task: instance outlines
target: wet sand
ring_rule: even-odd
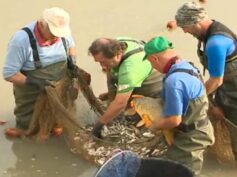
[[[0,33],[1,38],[0,49],[0,69],[1,73],[5,58],[8,41],[16,30],[38,18],[43,10],[48,7],[58,6],[67,10],[71,15],[71,23],[73,35],[77,46],[78,54],[78,65],[92,74],[92,86],[96,94],[106,91],[105,77],[100,70],[99,65],[93,61],[93,59],[87,55],[87,49],[91,42],[95,39],[103,36],[107,37],[128,36],[146,40],[155,35],[162,34],[168,37],[174,44],[178,52],[185,58],[191,60],[200,67],[196,54],[196,40],[192,37],[183,33],[178,29],[173,32],[164,32],[166,24],[168,21],[173,19],[177,8],[185,1],[183,0],[176,1],[172,0],[129,0],[131,1],[123,0],[118,1],[108,0],[69,0],[65,1],[59,0],[10,0],[6,1],[0,1],[1,13],[0,20],[1,24]],[[0,177],[39,177],[43,176],[48,177],[92,177],[97,168],[77,155],[72,154],[69,150],[63,138],[52,138],[44,143],[36,142],[28,139],[22,140],[8,140],[4,135],[4,129],[13,126],[15,121],[13,115],[14,101],[12,93],[12,85],[0,78],[0,85],[1,89],[0,96],[1,100],[0,113],[0,120],[7,120],[7,124],[0,126]],[[217,1],[209,0],[206,6],[211,17],[223,22],[237,33],[237,25],[235,8],[237,4],[236,0]],[[233,177],[237,175],[237,170],[226,167],[217,163],[209,158],[205,161],[203,173],[211,177]]]

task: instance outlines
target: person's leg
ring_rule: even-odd
[[[203,154],[206,148],[214,143],[214,139],[213,130],[211,123],[201,129],[188,132],[187,133],[180,131],[175,134],[175,137],[173,145],[168,147],[167,156],[169,159],[180,162],[180,163],[185,165],[192,170],[195,174],[196,175],[200,174],[203,164]]]
[[[199,149],[199,148],[194,145],[195,144],[190,143],[190,145],[186,145],[178,146],[176,145],[169,148],[167,152],[167,158],[178,162],[186,166],[191,170],[193,171],[195,175],[196,175],[200,174],[202,168],[203,162],[203,154],[204,150],[203,147]]]
[[[39,94],[39,90],[31,86],[23,86],[21,87],[14,87],[15,104],[16,104],[15,108],[14,113],[16,117],[16,127],[20,129],[27,130],[28,128],[33,114],[35,102],[36,102],[36,98],[37,98]]]

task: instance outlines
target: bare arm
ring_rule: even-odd
[[[214,118],[221,119],[223,119],[225,116],[223,110],[218,106],[214,104],[213,103],[214,100],[213,100],[209,98],[209,104],[208,115]],[[223,77],[219,78],[216,78],[210,77],[205,84],[207,92],[208,95],[215,91],[217,88],[223,84]]]
[[[114,100],[112,101],[107,110],[101,118],[100,121],[105,124],[109,123],[111,121],[117,116],[126,108],[127,104],[128,101],[132,92],[127,92],[129,93],[121,93],[117,94]]]
[[[215,90],[223,84],[223,77],[211,77],[206,81],[205,85],[206,89],[208,95],[215,91]]]
[[[12,76],[9,77],[5,79],[5,80],[10,82],[14,84],[19,86],[27,84],[26,83],[26,76],[20,72],[18,72]],[[69,51],[70,55],[76,56],[76,48],[72,47],[74,48],[70,48]]]
[[[14,75],[5,79],[5,80],[10,82],[14,84],[19,86],[24,85],[25,85],[26,81],[26,76],[24,75],[20,72],[19,72]]]
[[[182,120],[181,116],[171,116],[163,118],[162,118],[154,122],[153,127],[155,129],[171,129],[176,127],[179,126]]]
[[[76,48],[75,47],[71,47],[70,49],[69,47],[69,55],[72,56],[76,57],[77,55]]]

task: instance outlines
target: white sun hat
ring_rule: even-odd
[[[54,36],[59,37],[63,37],[70,36],[71,34],[70,25],[69,27],[70,21],[70,17],[68,13],[64,10],[60,8],[56,7],[52,7],[44,10],[42,15],[43,21],[44,19],[47,23],[49,27],[50,31]]]

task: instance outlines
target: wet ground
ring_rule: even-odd
[[[72,154],[68,149],[63,138],[52,138],[48,141],[43,143],[36,143],[35,141],[25,140],[13,140],[15,141],[8,140],[8,145],[3,148],[0,148],[1,152],[0,169],[1,169],[0,174],[1,177],[64,177],[92,177],[97,169],[97,168],[88,162],[82,159],[77,155]]]
[[[97,95],[105,90],[105,78],[98,66],[87,54],[87,48],[94,39],[104,36],[109,37],[128,36],[146,40],[155,35],[162,34],[166,36],[172,40],[181,56],[189,59],[199,66],[195,50],[196,44],[196,40],[192,37],[181,32],[181,30],[177,30],[171,33],[164,32],[166,23],[174,18],[175,10],[186,0],[180,0],[176,1],[172,0],[122,0],[118,1],[108,0],[69,0],[65,1],[59,0],[10,0],[6,1],[2,0],[0,2],[1,11],[0,20],[1,25],[0,32],[0,69],[1,73],[6,53],[7,44],[13,33],[24,25],[39,17],[44,8],[55,6],[64,8],[71,13],[72,31],[77,45],[78,53],[78,65],[85,69],[92,74],[92,87]],[[92,177],[97,169],[97,168],[77,155],[71,153],[62,137],[53,137],[49,140],[43,143],[28,139],[20,140],[13,140],[7,139],[4,135],[4,129],[14,126],[14,118],[13,113],[14,103],[11,84],[0,78],[0,105],[0,120],[7,120],[7,124],[0,126],[0,177],[58,177]],[[229,0],[221,1],[209,0],[207,6],[210,16],[223,22],[237,32],[236,10],[237,0]],[[230,168],[219,164],[214,160],[208,158],[205,162],[203,171],[206,176],[213,177],[235,177],[237,174],[237,169]],[[85,114],[87,117],[91,114]]]
[[[70,152],[65,140],[64,140],[63,136],[59,137],[52,137],[48,141],[44,142],[38,142],[34,140],[30,139],[6,139],[3,132],[5,128],[10,127],[14,124],[11,120],[4,126],[0,126],[0,135],[1,139],[0,146],[0,177],[58,177],[93,177],[98,169],[98,167],[83,159],[78,155],[73,154]],[[203,171],[203,177],[236,177],[237,172],[237,168],[230,167],[223,165],[219,164],[215,159],[209,157],[205,159]]]

